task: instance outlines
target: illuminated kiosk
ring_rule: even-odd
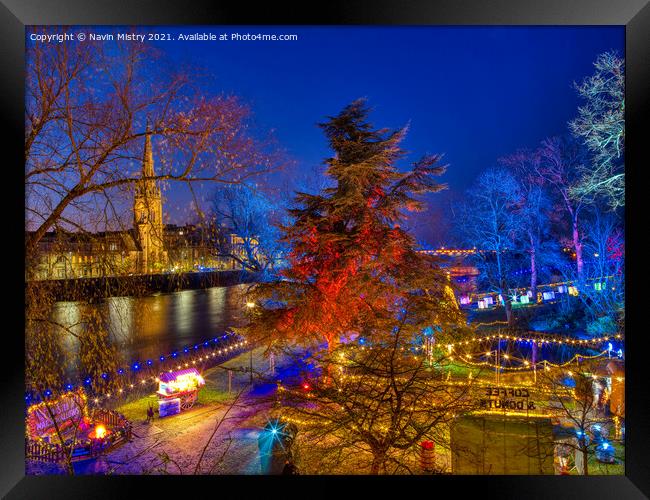
[[[157,392],[158,396],[159,410],[159,416],[162,417],[173,415],[192,407],[197,399],[199,389],[206,383],[196,368],[189,368],[181,370],[162,373],[159,377],[159,388]]]
[[[82,389],[65,393],[55,400],[50,400],[29,406],[27,410],[26,427],[26,459],[37,461],[55,463],[65,461],[69,455],[74,462],[93,458],[131,439],[132,429],[131,423],[121,414],[115,411],[101,408],[88,408],[86,396]]]

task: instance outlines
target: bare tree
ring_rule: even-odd
[[[543,182],[535,173],[538,167],[539,157],[535,152],[521,150],[511,155],[501,159],[501,163],[512,169],[519,186],[520,198],[514,209],[521,225],[523,248],[528,253],[530,260],[530,287],[533,298],[537,298],[537,286],[539,281],[540,269],[547,250],[551,218],[548,214],[551,210],[551,203],[543,187]]]
[[[575,253],[577,271],[579,286],[583,285],[584,279],[583,237],[581,223],[582,211],[585,205],[583,198],[574,196],[571,192],[578,181],[580,175],[579,171],[580,167],[585,161],[584,154],[579,145],[573,141],[557,137],[543,140],[538,150],[539,160],[535,165],[537,174],[551,189],[556,195],[560,205],[567,215],[570,222],[570,241]]]
[[[576,453],[580,471],[585,475],[589,475],[589,458],[594,456],[598,443],[594,438],[600,427],[608,423],[609,419],[605,417],[600,406],[600,396],[594,390],[595,375],[590,374],[588,370],[593,369],[585,360],[582,366],[577,366],[573,371],[569,368],[563,370],[554,368],[542,371],[539,381],[548,393],[547,403],[542,403],[541,407],[547,410],[558,421],[573,434],[569,439],[560,437],[558,444]]]
[[[151,120],[153,139],[157,142],[159,171],[150,180],[188,183],[207,182],[236,183],[271,167],[274,162],[266,144],[254,138],[247,130],[248,109],[233,96],[205,95],[196,80],[196,73],[168,68],[149,46],[129,43],[109,52],[92,43],[79,44],[35,44],[27,47],[26,140],[25,144],[27,213],[27,223],[30,230],[26,243],[28,257],[48,230],[58,227],[83,227],[88,213],[95,213],[98,206],[111,212],[118,207],[109,198],[128,191],[140,180],[140,164],[147,119]]]
[[[356,470],[372,474],[418,474],[419,445],[424,440],[432,440],[441,448],[449,448],[448,427],[455,417],[475,408],[474,398],[469,397],[471,385],[449,385],[436,370],[432,370],[426,356],[416,356],[405,331],[397,331],[392,338],[369,346],[355,344],[341,345],[318,359],[319,368],[332,374],[330,378],[307,377],[299,384],[283,386],[280,392],[282,418],[297,425],[302,437],[318,457],[318,469],[327,468],[334,471]],[[434,365],[442,361],[442,356],[432,360]],[[314,467],[314,464],[305,463],[302,467]]]
[[[503,300],[508,324],[513,325],[512,300],[510,294],[514,252],[521,229],[521,225],[515,213],[515,208],[520,202],[521,198],[519,185],[513,175],[504,168],[485,170],[478,178],[474,186],[467,194],[467,198],[458,208],[458,230],[466,243],[482,250],[476,253],[475,257],[482,272],[482,276],[491,290],[499,293]]]
[[[266,193],[256,187],[243,184],[239,185],[225,185],[216,188],[213,200],[212,209],[216,223],[222,225],[236,235],[236,241],[225,241],[222,247],[222,254],[234,260],[241,265],[243,269],[258,273],[264,273],[272,270],[279,264],[286,247],[281,240],[281,233],[279,225],[287,222],[286,210],[276,193]]]
[[[50,270],[55,260],[67,271],[79,268],[78,258],[93,268],[93,276],[124,276],[132,267],[127,240],[133,224],[133,195],[143,179],[143,161],[155,152],[144,147],[148,136],[155,151],[156,172],[143,180],[163,185],[197,186],[203,183],[236,184],[276,166],[278,158],[271,140],[257,137],[250,127],[250,110],[234,96],[205,93],[206,77],[197,70],[173,67],[152,47],[145,44],[114,45],[109,49],[91,41],[81,44],[27,44],[26,58],[25,151],[26,239],[26,361],[27,391],[42,401],[61,394],[71,378],[88,379],[87,390],[109,392],[120,359],[110,338],[108,308],[94,307],[87,298],[78,308],[80,314],[71,325],[58,322],[53,313],[59,290],[53,284],[33,280],[43,267]],[[141,283],[125,279],[117,282],[121,296],[141,293]],[[78,295],[88,297],[91,293],[79,279],[66,284]]]
[[[568,124],[572,133],[584,142],[592,154],[592,161],[581,168],[582,177],[572,190],[572,196],[579,198],[586,198],[593,202],[600,196],[614,209],[625,205],[624,146],[625,136],[625,60],[613,52],[606,52],[599,55],[594,64],[595,68],[594,74],[575,85],[577,92],[585,101],[578,109],[578,116]]]
[[[587,225],[584,235],[583,245],[585,256],[584,276],[585,282],[577,298],[585,311],[587,322],[587,331],[594,335],[611,334],[618,332],[623,324],[625,298],[624,294],[625,286],[625,245],[623,229],[617,217],[611,213],[604,213],[597,207],[592,207],[585,218]],[[572,265],[559,261],[556,266],[568,281],[577,281],[576,271]]]

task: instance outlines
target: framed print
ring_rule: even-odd
[[[642,305],[645,300],[638,215],[643,213],[640,173],[645,153],[640,124],[647,119],[650,9],[644,1],[534,4],[517,2],[328,2],[316,14],[279,4],[260,9],[206,2],[117,5],[63,1],[3,2],[3,97],[7,144],[7,245],[16,251],[7,269],[7,305],[3,446],[3,493],[9,497],[89,498],[130,494],[133,483],[145,483],[156,495],[230,488],[303,495],[314,485],[335,491],[354,487],[433,492],[443,483],[459,494],[519,498],[644,498],[650,490],[645,465],[647,401],[643,375]]]

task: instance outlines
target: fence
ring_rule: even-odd
[[[72,451],[72,461],[83,460],[96,457],[122,443],[130,440],[132,436],[132,427],[130,422],[121,414],[112,410],[97,408],[92,410],[93,422],[105,424],[111,427],[111,433],[105,438],[100,440],[94,439],[78,439]],[[71,450],[59,444],[53,444],[26,438],[25,447],[25,457],[29,460],[54,463],[64,462]]]

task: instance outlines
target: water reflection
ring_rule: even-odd
[[[139,298],[127,297],[112,297],[98,304],[91,305],[83,302],[60,302],[55,304],[52,313],[52,319],[77,334],[83,330],[83,320],[94,308],[102,315],[112,343],[116,346],[121,358],[120,363],[123,364],[138,360],[156,359],[161,355],[165,355],[189,345],[211,338],[231,327],[242,323],[241,309],[243,300],[241,294],[246,284],[229,287],[218,287],[202,290],[188,290]],[[78,343],[71,334],[63,334],[61,338],[61,347],[72,360],[78,355]]]
[[[185,336],[190,333],[192,329],[194,299],[195,290],[184,292],[178,299],[178,300],[169,305],[168,305],[171,318],[175,319],[176,329],[180,336]]]
[[[56,333],[60,339],[62,351],[72,360],[78,356],[79,345],[74,336],[81,333],[83,327],[80,322],[84,312],[84,304],[75,302],[60,302],[55,305],[52,314],[52,320],[55,325],[60,325],[70,331],[66,332],[65,329],[55,327]]]

